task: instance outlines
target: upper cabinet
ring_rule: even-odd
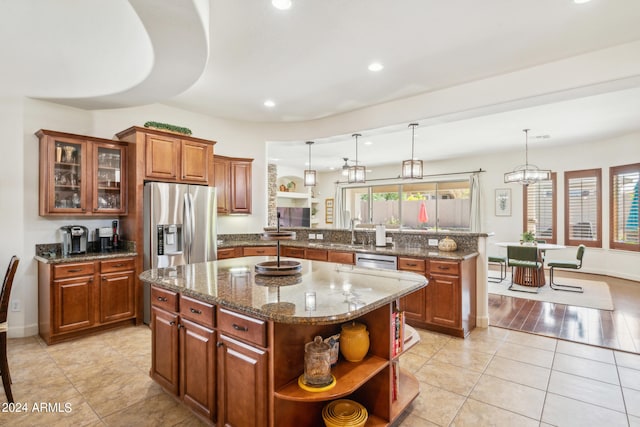
[[[253,159],[243,158],[236,158],[221,156],[215,156],[214,161],[215,175],[215,184],[217,196],[217,210],[219,214],[251,214],[252,190],[251,186],[252,178],[252,163]]]
[[[146,133],[145,138],[145,175],[147,179],[203,184],[209,184],[211,165],[211,159],[213,155],[213,143],[201,142],[186,139],[176,136],[161,135]]]
[[[43,216],[54,215],[123,215],[127,213],[126,186],[127,144],[121,142],[46,130],[41,130],[36,133],[40,140],[40,191],[39,214]]]

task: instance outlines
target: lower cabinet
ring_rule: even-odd
[[[75,263],[51,264],[38,262],[39,334],[48,345],[95,331],[135,320],[135,258],[122,258],[103,261],[91,261]]]
[[[179,338],[180,344],[180,395],[186,405],[210,420],[214,420],[216,405],[216,372],[215,331],[185,319],[180,319],[180,334]]]
[[[405,318],[407,322],[417,325],[419,323],[427,323],[427,313],[426,288],[422,288],[400,299],[400,309],[405,312]],[[403,257],[398,257],[398,270],[409,271],[426,276],[426,263],[424,259]],[[431,285],[430,282],[427,287]]]

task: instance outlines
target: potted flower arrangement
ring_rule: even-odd
[[[531,244],[535,243],[535,234],[531,231],[526,231],[521,234],[521,241],[520,239],[521,244]]]

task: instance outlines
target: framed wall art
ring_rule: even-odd
[[[501,189],[495,189],[495,216],[511,216],[512,213],[511,208],[511,189],[507,188]]]
[[[334,220],[334,199],[332,198],[327,198],[325,201],[325,222],[328,224],[332,224]]]

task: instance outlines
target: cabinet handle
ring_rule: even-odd
[[[119,264],[115,264],[114,267],[121,267],[125,265],[122,263],[117,263]]]
[[[194,314],[198,314],[199,315],[203,313],[201,312],[203,311],[192,308],[190,308],[190,312]]]
[[[88,280],[88,282],[93,282],[93,277],[90,277]]]
[[[162,302],[166,302],[168,301],[166,297],[163,297],[159,296],[158,295],[157,300]]]
[[[71,269],[67,271],[71,273],[81,272],[83,270],[81,269]]]
[[[81,209],[82,212],[86,212],[86,209],[84,208]]]
[[[255,252],[261,254],[265,252],[264,250],[258,250]]]
[[[234,323],[232,326],[235,330],[239,331],[246,332],[248,331],[248,327],[245,326],[241,326]]]
[[[220,348],[223,347],[224,343],[223,345],[223,342],[218,341],[216,344],[216,347]]]
[[[171,326],[173,326],[177,323],[174,321],[173,321],[169,322],[170,327]]]
[[[443,270],[449,270],[449,267],[447,266],[438,266],[438,269]]]
[[[406,263],[407,266],[414,267],[418,265],[415,263]]]
[[[184,325],[180,324],[178,324],[177,328],[179,329],[184,328]]]

